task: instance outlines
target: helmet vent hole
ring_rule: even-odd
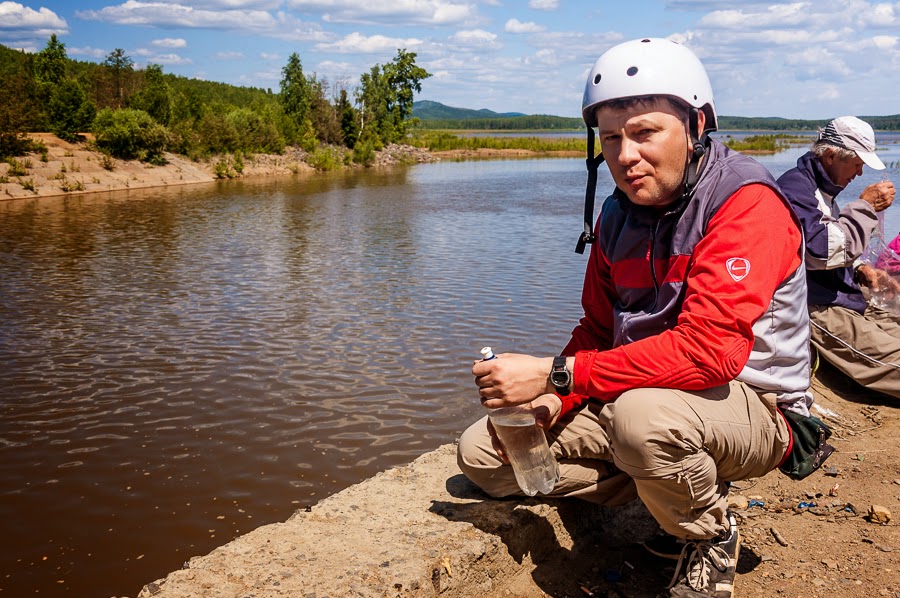
[[[641,40],[642,43],[650,43],[651,40],[646,38]]]
[[[633,66],[629,68],[626,72],[628,76],[635,76],[638,72],[638,68],[635,66]]]
[[[599,72],[598,74],[596,74],[593,80],[593,84],[596,85],[601,81],[602,76]]]
[[[696,100],[699,98],[697,97],[699,96],[695,95],[693,96],[694,100]]]

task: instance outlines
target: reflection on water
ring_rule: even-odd
[[[468,369],[482,346],[550,353],[562,346],[578,312],[578,288],[585,260],[573,252],[583,176],[577,162],[548,160],[532,162],[442,164],[408,170],[176,188],[167,190],[0,203],[0,477],[0,509],[7,546],[0,561],[0,588],[11,595],[135,595],[142,584],[260,524],[285,520],[293,510],[450,441],[480,413]]]
[[[292,511],[454,439],[481,411],[467,370],[482,346],[549,355],[561,348],[580,312],[579,291],[586,258],[572,251],[580,229],[585,167],[580,159],[433,164],[398,170],[193,186],[162,190],[0,203],[0,511],[7,545],[0,557],[0,590],[9,595],[136,595],[141,585],[259,525],[286,519]],[[793,165],[801,150],[760,158],[777,175]],[[611,188],[605,170],[598,188]]]

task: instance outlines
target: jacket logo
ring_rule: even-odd
[[[751,265],[749,261],[743,258],[731,258],[726,261],[726,268],[730,276],[737,282],[743,280],[749,273]]]

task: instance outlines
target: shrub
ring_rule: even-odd
[[[164,164],[165,160],[163,155],[168,143],[168,132],[163,126],[155,122],[149,114],[141,110],[127,109],[116,110],[104,109],[98,113],[93,126],[97,147],[104,152],[121,159],[137,159],[157,164]]]
[[[318,170],[327,171],[338,169],[342,164],[342,152],[334,146],[320,146],[313,151],[307,159],[307,163]]]
[[[366,166],[370,166],[374,163],[375,157],[375,150],[371,140],[363,141],[358,141],[355,145],[353,151],[353,162]]]
[[[221,157],[216,163],[214,167],[214,173],[217,179],[233,178],[236,176],[229,163],[228,159],[225,157]]]
[[[12,158],[10,158],[6,161],[10,168],[6,171],[8,176],[15,176],[20,177],[28,174],[27,168],[24,162],[20,162]]]

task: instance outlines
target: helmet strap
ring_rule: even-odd
[[[594,157],[595,143],[595,135],[592,127],[588,125],[587,130],[588,135],[587,142],[587,157],[586,162],[588,173],[588,177],[585,196],[584,209],[584,229],[578,240],[575,251],[579,254],[583,254],[586,245],[591,244],[595,241],[596,237],[593,233],[593,210],[595,198],[599,166],[603,163],[604,159],[602,152]]]
[[[688,162],[685,169],[683,180],[683,193],[682,198],[687,199],[692,195],[699,178],[699,169],[700,161],[707,151],[708,139],[708,131],[704,130],[698,137],[697,130],[699,126],[699,110],[695,108],[690,109],[688,121],[688,131],[692,146],[692,148]]]

